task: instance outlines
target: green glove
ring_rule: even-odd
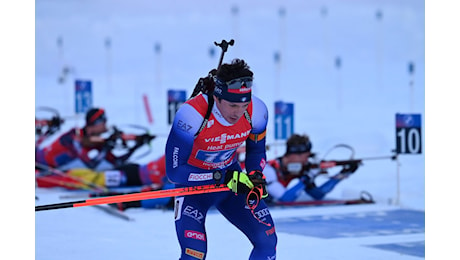
[[[249,192],[254,186],[254,185],[249,178],[247,174],[243,172],[236,171],[230,172],[229,170],[226,177],[230,179],[227,183],[228,188],[234,192],[235,193],[249,193]]]
[[[268,196],[268,194],[265,187],[266,183],[265,177],[262,172],[258,171],[252,171],[248,174],[244,172],[234,171],[232,172],[228,171],[226,177],[227,181],[227,185],[235,194],[242,193],[247,194],[256,188],[257,190],[261,189],[262,191],[261,197],[264,198]]]

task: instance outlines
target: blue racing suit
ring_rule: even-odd
[[[195,137],[202,123],[207,107],[207,95],[201,94],[185,102],[177,111],[165,148],[167,176],[176,187],[182,187],[212,184],[216,184],[213,174],[216,170],[220,170],[224,176],[218,183],[222,184],[227,170],[242,170],[236,156],[236,149],[245,143],[246,151],[245,165],[248,172],[255,170],[262,171],[266,163],[265,134],[268,118],[268,113],[265,103],[253,95],[252,100],[247,109],[250,119],[243,116],[233,125],[229,124],[222,116],[215,104],[208,122],[201,132]],[[277,239],[273,220],[265,203],[262,199],[252,212],[246,204],[246,194],[240,193],[236,195],[231,191],[175,197],[175,222],[177,235],[181,249],[181,260],[190,259],[205,259],[207,251],[207,239],[205,227],[205,219],[209,209],[214,206],[226,219],[245,234],[253,246],[249,259],[275,259]]]

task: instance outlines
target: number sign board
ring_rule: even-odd
[[[175,115],[180,106],[186,101],[186,91],[184,90],[168,90],[168,111],[167,109],[168,117],[168,124],[172,124]]]
[[[287,139],[293,134],[294,124],[294,103],[286,103],[278,100],[275,104],[275,139]]]
[[[422,153],[421,123],[421,114],[396,114],[396,153],[401,154],[418,154]]]
[[[92,106],[92,85],[91,81],[77,80],[75,82],[75,110],[76,114],[83,114],[87,112]]]

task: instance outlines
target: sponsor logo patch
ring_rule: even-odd
[[[197,231],[189,230],[185,230],[184,236],[187,238],[198,239],[196,240],[206,241],[205,234]]]
[[[177,168],[179,165],[178,161],[179,159],[179,147],[174,147],[173,154],[173,168]]]
[[[177,124],[177,128],[185,132],[189,132],[192,127],[181,120],[178,120]]]
[[[242,138],[247,138],[251,130],[251,129],[244,132],[236,134],[232,134],[232,135],[226,133],[222,133],[221,135],[209,138],[204,138],[205,142],[209,143],[210,142],[218,142],[222,144],[226,143],[229,140],[234,140]]]
[[[194,257],[199,259],[203,259],[204,257],[204,253],[199,251],[188,248],[186,248],[185,252],[186,254]]]
[[[265,168],[266,164],[266,163],[265,159],[262,159],[260,163],[260,167],[263,169]]]
[[[275,227],[274,227],[270,228],[270,229],[265,231],[267,235],[267,236],[271,235],[275,233]]]
[[[185,206],[184,210],[182,212],[183,215],[190,217],[200,223],[204,220],[204,214],[199,211],[191,206]]]
[[[188,179],[188,181],[204,181],[213,179],[213,173],[190,173]]]

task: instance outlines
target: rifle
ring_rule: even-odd
[[[45,111],[49,112],[53,114],[51,118],[52,119],[41,119],[35,118],[35,133],[36,137],[35,146],[39,146],[44,140],[55,133],[60,130],[61,125],[65,122],[63,118],[59,115],[59,112],[55,109],[47,107],[40,107],[36,109],[38,110],[36,111]]]
[[[221,54],[218,64],[217,69],[212,69],[208,74],[206,77],[200,78],[195,87],[189,99],[193,98],[201,92],[207,94],[211,97],[214,90],[214,82],[213,77],[222,64],[224,56],[227,51],[229,46],[233,46],[235,40],[231,39],[228,43],[226,40],[222,40],[221,43],[214,42],[215,45],[220,47],[222,51]]]
[[[145,144],[147,144],[149,147],[148,151],[132,160],[137,160],[145,156],[150,153],[151,149],[150,142],[157,137],[155,135],[151,135],[147,129],[143,127],[134,125],[129,125],[130,127],[134,127],[145,131],[145,133],[137,135],[133,134],[127,134],[125,133],[115,126],[111,127],[113,132],[109,137],[104,139],[104,144],[109,146],[111,150],[116,149],[123,150],[127,151],[121,156],[119,158],[121,161],[121,163],[125,163],[134,153],[136,150]]]
[[[309,168],[304,170],[313,169],[320,169],[320,174],[327,174],[327,169],[332,168],[338,166],[345,166],[360,165],[366,160],[376,160],[387,159],[396,160],[397,158],[397,154],[389,156],[371,157],[363,158],[359,159],[337,160],[322,160],[318,163],[312,163],[303,167],[305,167]]]

